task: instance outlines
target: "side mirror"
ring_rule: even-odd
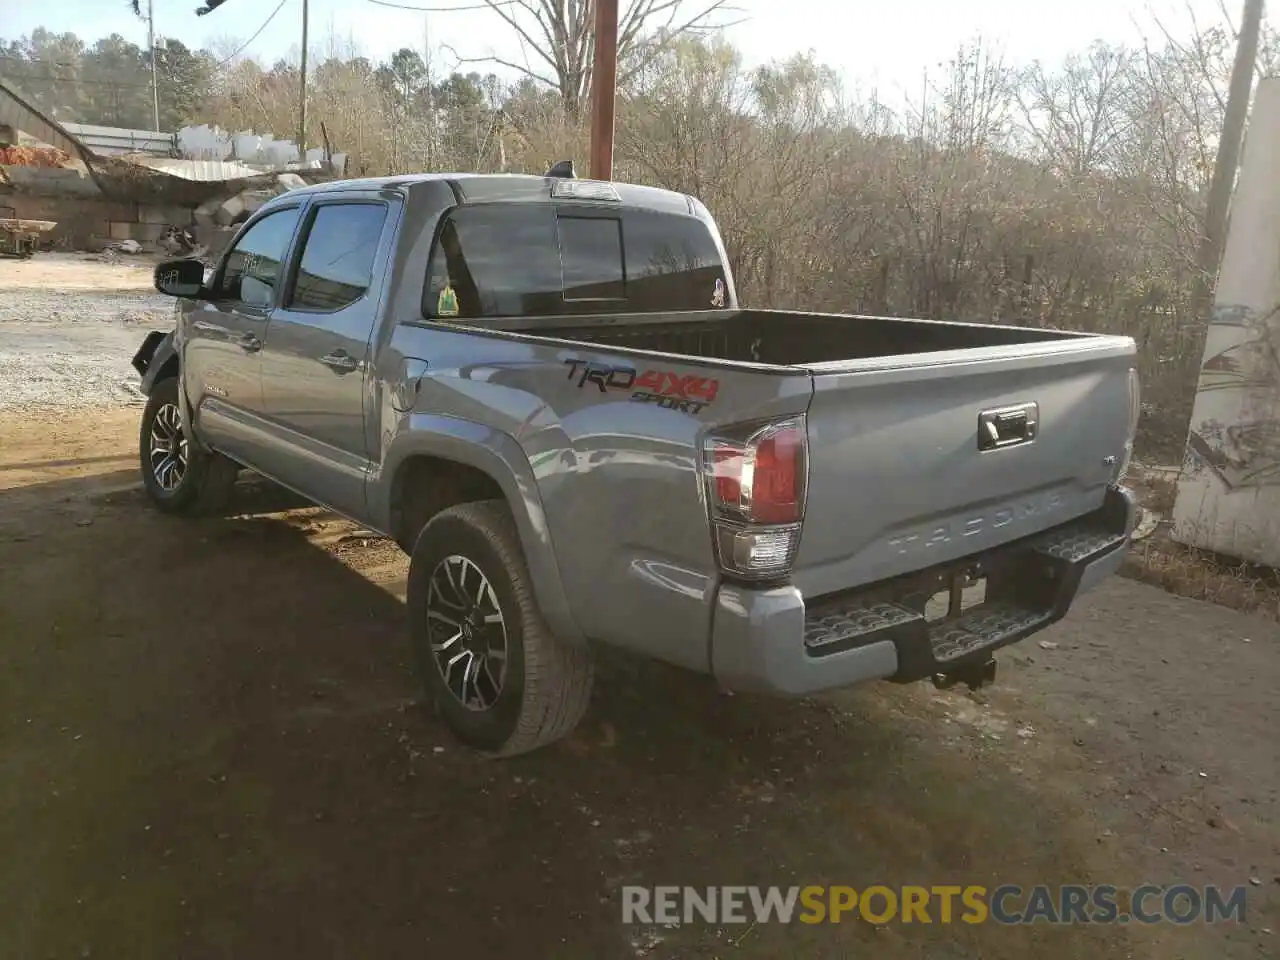
[[[175,297],[196,298],[201,296],[204,290],[205,266],[200,260],[187,258],[165,261],[157,265],[154,271],[154,286],[161,293]]]

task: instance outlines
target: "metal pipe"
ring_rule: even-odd
[[[613,178],[613,165],[617,64],[618,20],[618,0],[595,0],[595,40],[592,79],[591,159],[590,170],[593,179],[607,181]]]

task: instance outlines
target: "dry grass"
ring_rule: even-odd
[[[1138,496],[1145,509],[1153,512],[1162,518],[1155,531],[1144,539],[1134,542],[1120,574],[1159,587],[1171,593],[1220,605],[1280,622],[1280,571],[1178,543],[1170,535],[1168,519],[1172,512],[1177,490],[1176,475],[1147,472],[1136,477],[1127,477],[1125,482]]]
[[[1124,575],[1162,588],[1175,594],[1217,604],[1280,622],[1280,577],[1274,569],[1257,566],[1173,542],[1165,535],[1158,533],[1145,540],[1135,543],[1120,573]]]

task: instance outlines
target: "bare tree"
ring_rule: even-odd
[[[1122,87],[1131,81],[1135,57],[1130,51],[1096,42],[1085,56],[1070,56],[1057,71],[1037,62],[1023,71],[1017,95],[1026,131],[1032,137],[1034,153],[1053,169],[1067,175],[1078,176],[1106,167],[1115,143],[1125,135],[1127,122],[1123,109]]]
[[[941,133],[945,147],[958,150],[1001,148],[1006,146],[1011,126],[1011,106],[1013,102],[1012,72],[1006,63],[1003,53],[979,36],[973,42],[963,44],[949,64],[944,83],[935,93],[940,105]]]
[[[594,49],[594,5],[592,0],[484,0],[488,7],[518,36],[526,58],[525,64],[493,56],[458,58],[461,63],[485,63],[501,65],[557,91],[567,115],[576,120],[589,96]],[[619,85],[624,86],[649,64],[664,45],[678,37],[723,29],[733,23],[726,15],[733,11],[727,0],[631,0],[620,14],[618,39]]]

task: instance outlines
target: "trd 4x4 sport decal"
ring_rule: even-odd
[[[580,389],[592,382],[602,394],[617,390],[631,391],[630,400],[634,402],[653,403],[665,408],[696,414],[715,400],[719,387],[718,379],[654,369],[641,371],[628,367],[610,365],[575,359],[564,360],[569,369],[568,378],[576,381]]]

